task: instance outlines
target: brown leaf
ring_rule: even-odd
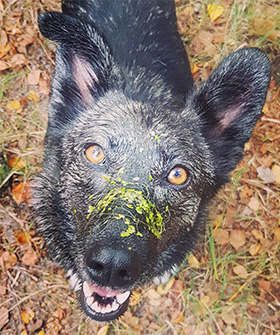
[[[8,322],[9,318],[8,309],[4,307],[1,307],[0,310],[0,328],[1,330],[3,326]]]
[[[26,61],[26,59],[23,54],[17,54],[13,56],[12,55],[11,61],[11,65],[14,66],[20,65],[24,65]]]
[[[276,241],[280,241],[280,227],[277,227],[275,231],[274,232],[274,238]]]
[[[232,325],[236,323],[236,315],[233,309],[229,309],[229,310],[223,313],[222,314],[221,316],[224,322],[228,325]]]
[[[275,176],[275,179],[276,183],[280,183],[280,166],[276,164],[272,167],[272,169],[271,170]]]
[[[259,282],[259,289],[260,289],[266,292],[271,292],[271,282],[267,281],[263,279],[260,279]]]
[[[262,240],[263,238],[263,233],[261,231],[254,229],[251,231],[251,233],[254,237],[256,240]]]
[[[248,205],[248,206],[251,210],[256,212],[257,210],[258,212],[259,206],[259,202],[256,198],[252,197],[249,202]]]
[[[17,259],[16,255],[7,251],[6,251],[1,255],[0,259],[0,263],[1,267],[5,270],[9,270],[10,269],[17,263]]]
[[[33,85],[34,86],[39,84],[40,75],[41,71],[40,70],[36,70],[28,74],[27,78],[28,82],[29,85]]]
[[[10,66],[6,61],[0,60],[0,71],[3,71],[9,68],[10,68]]]
[[[233,272],[239,277],[243,279],[246,279],[248,275],[248,273],[245,267],[241,265],[237,265],[233,267]]]
[[[22,258],[21,261],[25,264],[29,266],[34,265],[38,260],[38,258],[36,252],[30,247],[25,253]]]
[[[213,237],[215,242],[220,245],[227,244],[229,241],[229,235],[228,231],[227,231],[223,229],[214,229],[212,233]]]
[[[6,295],[7,291],[7,289],[6,285],[2,284],[2,286],[0,283],[0,295],[3,295],[1,296]],[[1,330],[1,326],[0,328]]]
[[[245,231],[243,230],[234,230],[232,231],[231,231],[229,240],[230,244],[234,247],[236,251],[242,246],[246,243],[246,238]]]
[[[276,178],[274,173],[269,168],[259,167],[255,170],[257,170],[258,176],[264,183],[270,183],[274,182]]]
[[[12,188],[12,195],[13,199],[18,205],[24,202],[29,205],[31,204],[32,193],[31,182],[22,182]]]

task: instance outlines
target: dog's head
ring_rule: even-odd
[[[173,271],[193,246],[203,221],[206,204],[222,184],[226,182],[228,174],[241,158],[244,145],[249,138],[263,106],[270,77],[268,60],[258,49],[240,50],[226,58],[199,89],[189,92],[185,108],[178,110],[172,110],[172,95],[159,74],[154,73],[154,83],[141,82],[142,68],[136,74],[135,87],[132,82],[131,70],[117,65],[108,45],[94,28],[62,14],[48,13],[40,17],[40,28],[44,35],[58,43],[58,50],[49,111],[49,121],[46,139],[44,165],[35,190],[35,205],[43,234],[52,256],[70,272],[72,282],[78,285],[82,309],[93,319],[104,321],[118,318],[127,309],[130,292],[138,286],[154,279],[160,281]]]

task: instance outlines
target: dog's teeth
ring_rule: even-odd
[[[89,297],[92,296],[93,292],[93,290],[86,281],[83,283],[83,290],[85,297]]]
[[[87,304],[90,306],[93,304],[94,300],[93,296],[88,296],[86,300]]]
[[[100,313],[101,312],[101,308],[99,306],[98,302],[95,302],[90,306],[95,312]]]
[[[118,294],[116,297],[117,302],[121,305],[122,304],[127,300],[130,294],[130,291],[127,291],[121,294]]]
[[[115,311],[119,308],[119,304],[114,300],[112,306],[112,311]]]

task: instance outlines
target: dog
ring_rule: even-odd
[[[82,310],[91,318],[100,321],[111,321],[120,317],[127,309],[131,291],[152,280],[158,283],[166,281],[196,243],[198,234],[204,227],[207,205],[221,186],[228,181],[228,176],[242,157],[243,150],[261,113],[270,79],[270,64],[263,52],[255,48],[242,49],[231,54],[213,71],[208,80],[196,88],[192,77],[187,55],[177,30],[174,0],[62,0],[62,13],[48,12],[39,15],[39,27],[43,36],[57,43],[56,64],[53,78],[48,111],[49,117],[45,143],[45,154],[41,174],[37,177],[34,193],[34,205],[40,231],[44,237],[51,257],[66,269],[71,285],[77,292]]]

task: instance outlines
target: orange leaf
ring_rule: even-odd
[[[11,169],[13,168],[15,170],[21,170],[21,169],[26,167],[26,164],[24,160],[13,154],[14,155],[9,156],[7,163],[8,167]]]
[[[18,242],[21,245],[25,244],[29,242],[29,236],[23,231],[22,231],[18,233],[16,237],[17,244]]]
[[[271,290],[271,282],[267,281],[263,279],[260,279],[259,282],[259,288],[264,291],[266,292],[270,292]]]
[[[276,241],[280,241],[280,227],[277,227],[275,231],[274,232],[274,238]]]
[[[27,204],[31,204],[31,182],[21,182],[12,189],[12,196],[14,200],[18,205],[24,202]]]
[[[35,315],[35,314],[29,307],[22,309],[21,315],[23,322],[27,324],[33,319],[34,319]]]
[[[175,324],[179,324],[179,323],[184,321],[185,317],[184,319],[184,313],[181,311],[175,311],[172,316],[172,322]]]

